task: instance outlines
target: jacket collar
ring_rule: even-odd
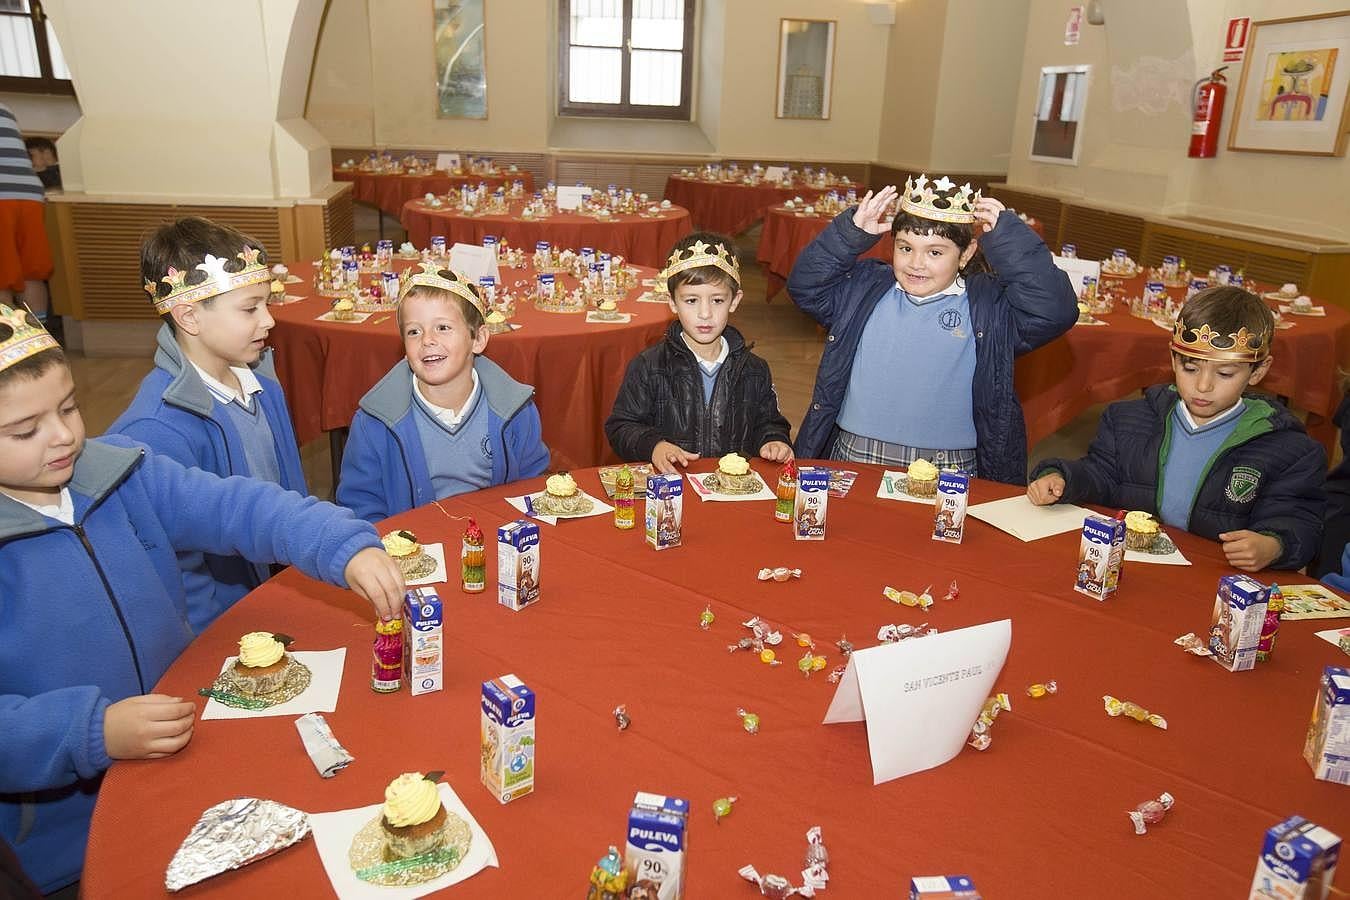
[[[193,365],[186,360],[170,326],[166,323],[161,326],[156,339],[157,347],[154,359],[155,365],[167,373],[172,379],[163,394],[164,402],[204,417],[210,417],[216,399]],[[275,379],[275,371],[271,349],[267,348],[251,368],[255,374]]]
[[[81,520],[85,511],[109,494],[143,458],[144,450],[123,439],[117,446],[100,440],[87,441],[75,464],[72,478],[68,485],[73,496],[77,522]],[[46,519],[31,508],[0,493],[0,541],[49,530],[50,525]]]
[[[413,373],[405,358],[395,365],[360,401],[360,408],[392,429],[411,411],[413,400],[412,386]],[[473,370],[478,376],[482,396],[479,401],[486,401],[491,411],[503,420],[509,419],[530,401],[534,393],[533,388],[515,381],[500,366],[482,356],[476,356]]]

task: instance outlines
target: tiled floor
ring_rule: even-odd
[[[760,231],[756,229],[738,239],[746,295],[731,321],[771,366],[783,413],[794,426],[801,421],[808,405],[823,342],[823,333],[812,319],[799,311],[781,293],[771,302],[765,301],[765,277],[753,258]],[[101,434],[129,403],[151,363],[150,359],[94,358],[72,355],[72,366],[78,395],[89,435]],[[1101,407],[1095,407],[1032,449],[1032,461],[1049,456],[1082,456],[1094,432]],[[323,438],[302,447],[302,458],[311,492],[320,497],[332,497],[332,482],[328,441]],[[359,207],[357,219],[358,241],[375,240],[379,223],[372,210]],[[403,239],[397,223],[386,217],[384,234],[398,242]]]

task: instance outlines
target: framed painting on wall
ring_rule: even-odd
[[[830,119],[830,111],[836,22],[832,20],[784,19],[780,23],[776,108],[777,118]]]
[[[433,0],[433,28],[437,81],[437,115],[441,118],[487,118],[484,0]]]
[[[1329,14],[1253,22],[1248,47],[1236,97],[1228,150],[1342,157],[1345,152],[1350,101],[1350,11]]]

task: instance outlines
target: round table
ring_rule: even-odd
[[[768,209],[797,196],[810,203],[831,188],[811,186],[798,182],[786,186],[764,182],[755,185],[733,182],[715,181],[672,175],[667,180],[664,191],[664,198],[688,209],[697,228],[734,236],[746,231],[764,216]],[[830,186],[842,191],[853,185],[837,183]]]
[[[630,359],[661,339],[671,318],[667,303],[634,302],[646,290],[640,282],[657,274],[649,269],[639,269],[639,283],[619,309],[632,317],[627,324],[587,324],[585,314],[538,311],[523,292],[536,279],[532,265],[519,269],[500,268],[501,279],[518,300],[514,321],[521,329],[492,336],[484,355],[503,367],[514,378],[533,387],[542,422],[544,440],[552,452],[552,465],[560,469],[616,461],[602,430]],[[363,395],[404,355],[393,312],[377,314],[360,323],[323,321],[316,318],[327,311],[333,300],[317,296],[312,283],[313,265],[299,262],[289,268],[306,283],[289,285],[289,294],[308,299],[268,308],[277,321],[268,339],[275,352],[276,370],[288,401],[298,441],[302,444],[349,425]],[[570,290],[577,282],[562,274],[558,278]],[[395,259],[396,270],[413,263]]]
[[[757,260],[764,269],[767,283],[765,300],[770,300],[783,288],[797,257],[825,228],[834,219],[833,215],[805,214],[799,209],[789,209],[777,204],[765,211],[763,228],[757,252]],[[891,260],[893,243],[889,235],[884,235],[863,256]]]
[[[534,192],[534,176],[528,171],[499,171],[487,174],[459,173],[448,173],[438,170],[429,175],[381,174],[365,172],[352,168],[333,167],[333,180],[353,182],[353,200],[373,205],[391,216],[398,217],[409,200],[423,197],[428,193],[444,195],[465,185],[476,186],[481,183],[487,185],[489,191],[501,186],[509,187],[517,180],[522,181],[526,193]]]
[[[445,236],[448,245],[457,242],[480,244],[484,236],[504,237],[513,245],[531,252],[538,241],[547,241],[556,246],[571,248],[591,247],[622,255],[629,261],[638,265],[663,268],[673,245],[692,230],[688,211],[678,207],[667,208],[654,216],[620,214],[602,220],[590,215],[562,212],[543,218],[524,218],[520,214],[524,201],[511,201],[509,214],[466,216],[456,208],[432,208],[417,199],[406,202],[400,218],[412,242],[419,247],[429,247],[431,236]]]
[[[1180,532],[1173,535],[1193,567],[1128,564],[1120,593],[1103,604],[1071,591],[1080,536],[1072,532],[1027,544],[970,518],[963,545],[933,543],[931,507],[876,498],[881,469],[852,465],[860,474],[848,497],[831,499],[825,542],[794,542],[767,502],[703,503],[686,491],[684,546],[659,553],[645,547],[641,531],[616,532],[608,515],[541,527],[542,595],[536,606],[517,614],[497,605],[494,594],[463,595],[456,584],[443,587],[447,647],[444,691],[428,695],[376,695],[369,689],[372,612],[357,596],[285,571],[230,609],[177,659],[155,690],[188,698],[210,682],[243,633],[265,627],[295,636],[297,649],[347,648],[341,695],[327,722],[356,761],[331,780],[318,777],[288,716],[198,722],[191,744],[171,759],[117,763],[105,777],[93,821],[82,886],[87,897],[159,896],[167,862],[204,808],[233,797],[263,797],[314,813],[377,804],[388,781],[402,771],[441,769],[495,844],[501,862],[453,888],[455,897],[580,896],[590,869],[610,844],[624,845],[626,813],[638,789],[689,799],[688,898],[754,896],[736,870],[746,864],[799,879],[807,828],[819,824],[831,856],[828,897],[894,897],[911,876],[966,872],[987,897],[1245,897],[1266,829],[1296,812],[1346,837],[1350,829],[1345,786],[1315,780],[1300,754],[1320,672],[1345,656],[1313,634],[1319,622],[1285,622],[1271,661],[1237,674],[1174,646],[1177,635],[1208,630],[1217,578],[1229,572],[1216,545]],[[1013,698],[983,754],[967,748],[946,765],[873,787],[864,723],[821,725],[835,688],[822,673],[802,678],[793,633],[810,633],[832,668],[842,659],[832,643],[843,635],[864,649],[884,623],[927,623],[943,631],[1006,618],[1012,619],[1012,650],[995,687]],[[479,684],[511,671],[538,693],[538,781],[533,794],[503,806],[478,783]],[[317,854],[310,841],[192,888],[194,897],[332,896]],[[389,521],[454,550],[469,514],[488,530],[518,515],[502,498],[543,487],[539,480],[443,500]],[[765,666],[750,652],[727,653],[754,614],[782,629],[784,666]],[[954,577],[961,595],[922,614],[882,598],[885,585],[943,594]],[[1166,820],[1137,837],[1125,812],[1166,791],[1177,799]],[[1103,714],[1103,694],[1137,702],[1168,719],[1167,731]],[[800,566],[800,581],[758,582],[758,567]],[[979,481],[971,486],[974,503],[1015,494],[1010,487]],[[732,813],[715,826],[711,803],[726,794],[739,797]],[[1059,693],[1031,700],[1024,688],[1053,678]],[[738,706],[762,717],[758,735],[743,731]],[[625,703],[633,724],[619,732],[611,710]],[[583,490],[600,495],[595,473],[574,472]],[[697,625],[706,605],[717,617],[708,632]],[[496,572],[496,541],[488,540],[487,567]]]

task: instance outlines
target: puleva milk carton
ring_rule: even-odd
[[[1091,514],[1085,518],[1082,530],[1074,590],[1103,602],[1118,589],[1122,563],[1124,558],[1126,525],[1123,519]]]
[[[406,592],[403,612],[404,680],[413,695],[428,693],[441,690],[443,686],[443,610],[441,598],[433,588],[413,588]]]
[[[957,543],[962,543],[969,491],[969,477],[965,473],[944,471],[939,473],[934,505],[935,515],[933,540]]]
[[[1324,669],[1305,744],[1304,755],[1312,768],[1315,778],[1350,785],[1350,668],[1329,666]]]
[[[646,542],[656,550],[662,550],[680,546],[682,541],[683,479],[678,473],[653,474],[648,477],[645,504],[645,520]]]
[[[798,469],[798,485],[794,500],[793,528],[795,540],[821,541],[825,540],[828,506],[830,468],[803,466]]]
[[[482,684],[480,732],[480,776],[484,785],[504,804],[532,792],[535,778],[535,694],[512,673]]]
[[[911,879],[909,895],[909,900],[981,900],[981,896],[969,876],[961,875],[950,875],[946,876],[933,876],[915,877]]]
[[[517,611],[536,602],[540,595],[540,534],[538,524],[527,519],[519,519],[500,526],[498,532],[498,594],[499,604]]]
[[[646,890],[642,897],[655,897],[659,900],[679,900],[683,895],[683,873],[687,844],[686,828],[689,805],[687,800],[638,791],[629,814],[626,848],[624,854],[625,867],[630,874],[630,892],[640,886]]]
[[[1222,576],[1217,590],[1208,645],[1214,660],[1232,672],[1254,669],[1261,630],[1265,619],[1270,589],[1248,577],[1240,575]]]
[[[1337,864],[1341,842],[1339,836],[1299,816],[1294,816],[1268,830],[1248,900],[1323,900],[1329,895]]]

